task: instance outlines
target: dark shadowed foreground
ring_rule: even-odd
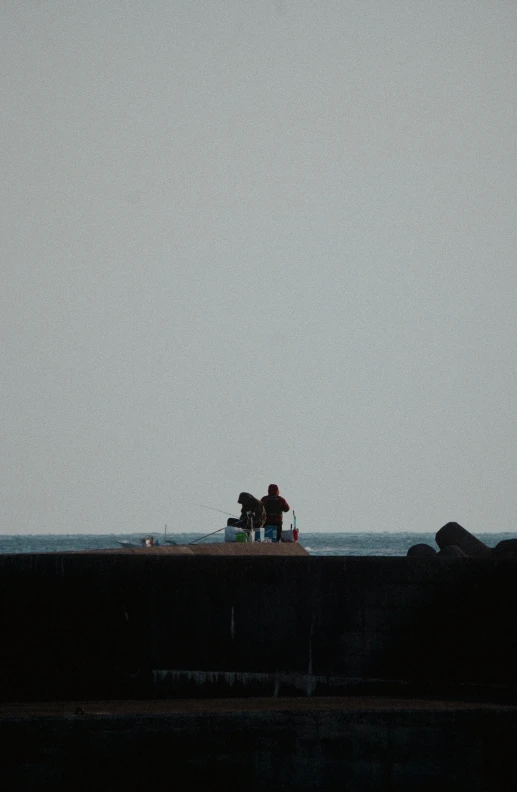
[[[515,790],[517,775],[511,759],[515,750],[516,708],[470,703],[335,697],[331,698],[251,699],[131,702],[68,702],[61,704],[0,707],[0,733],[9,740],[10,749],[3,761],[4,789],[162,789],[167,778],[181,779],[185,789],[274,790],[446,790]]]
[[[0,556],[1,624],[0,734],[11,749],[4,763],[6,789],[114,788],[115,783],[131,788],[161,789],[163,773],[196,790],[215,784],[226,789],[513,790],[517,780],[512,759],[517,746],[516,623],[517,567],[514,559],[310,557],[293,550],[262,556],[252,546],[242,555],[150,551]]]

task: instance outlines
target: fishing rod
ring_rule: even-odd
[[[203,508],[215,511],[237,519],[235,515],[229,513],[215,508],[199,504],[197,504],[199,508]],[[227,527],[223,525],[223,527],[215,531],[203,536],[196,539],[188,543],[189,545],[215,534],[225,529]]]
[[[225,511],[217,509],[216,508],[203,505],[197,504],[198,507],[206,509],[215,511],[226,515],[232,517],[236,517],[236,515],[234,515]]]
[[[190,545],[194,543],[217,533],[225,529],[226,527],[227,526],[223,526],[223,527],[219,529],[204,536],[198,538],[188,543],[188,545]],[[208,508],[210,507],[205,507]]]

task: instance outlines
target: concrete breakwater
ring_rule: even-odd
[[[517,689],[517,667],[514,660],[517,638],[514,604],[517,600],[517,561],[509,559],[461,559],[312,557],[294,552],[261,557],[251,547],[244,555],[185,555],[178,551],[162,554],[151,551],[0,556],[1,629],[0,668],[0,699],[6,701],[68,699],[167,698],[239,696],[303,696],[361,694],[480,696],[512,701]]]
[[[10,747],[2,767],[3,790],[161,789],[165,777],[181,778],[192,791],[216,784],[227,790],[342,790],[491,792],[516,789],[517,779],[513,758],[517,746],[516,663],[517,624],[514,615],[517,563],[512,559],[311,557],[297,549],[244,547],[186,552],[180,549],[0,556],[0,740]]]

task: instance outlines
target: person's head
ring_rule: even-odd
[[[249,504],[250,503],[255,500],[253,496],[249,493],[245,492],[241,492],[238,499],[238,504],[245,505]]]
[[[279,494],[279,487],[275,484],[270,484],[268,488],[268,495],[273,496],[278,496]]]

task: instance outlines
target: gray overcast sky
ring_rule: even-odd
[[[474,531],[516,531],[516,430],[517,13],[515,3],[498,0],[173,0],[3,1],[0,21],[1,119],[2,524],[2,533],[149,532],[163,529],[215,531],[226,518],[195,506],[202,503],[233,512],[241,489],[262,496],[273,481],[295,509],[301,531],[433,531],[451,519]]]

